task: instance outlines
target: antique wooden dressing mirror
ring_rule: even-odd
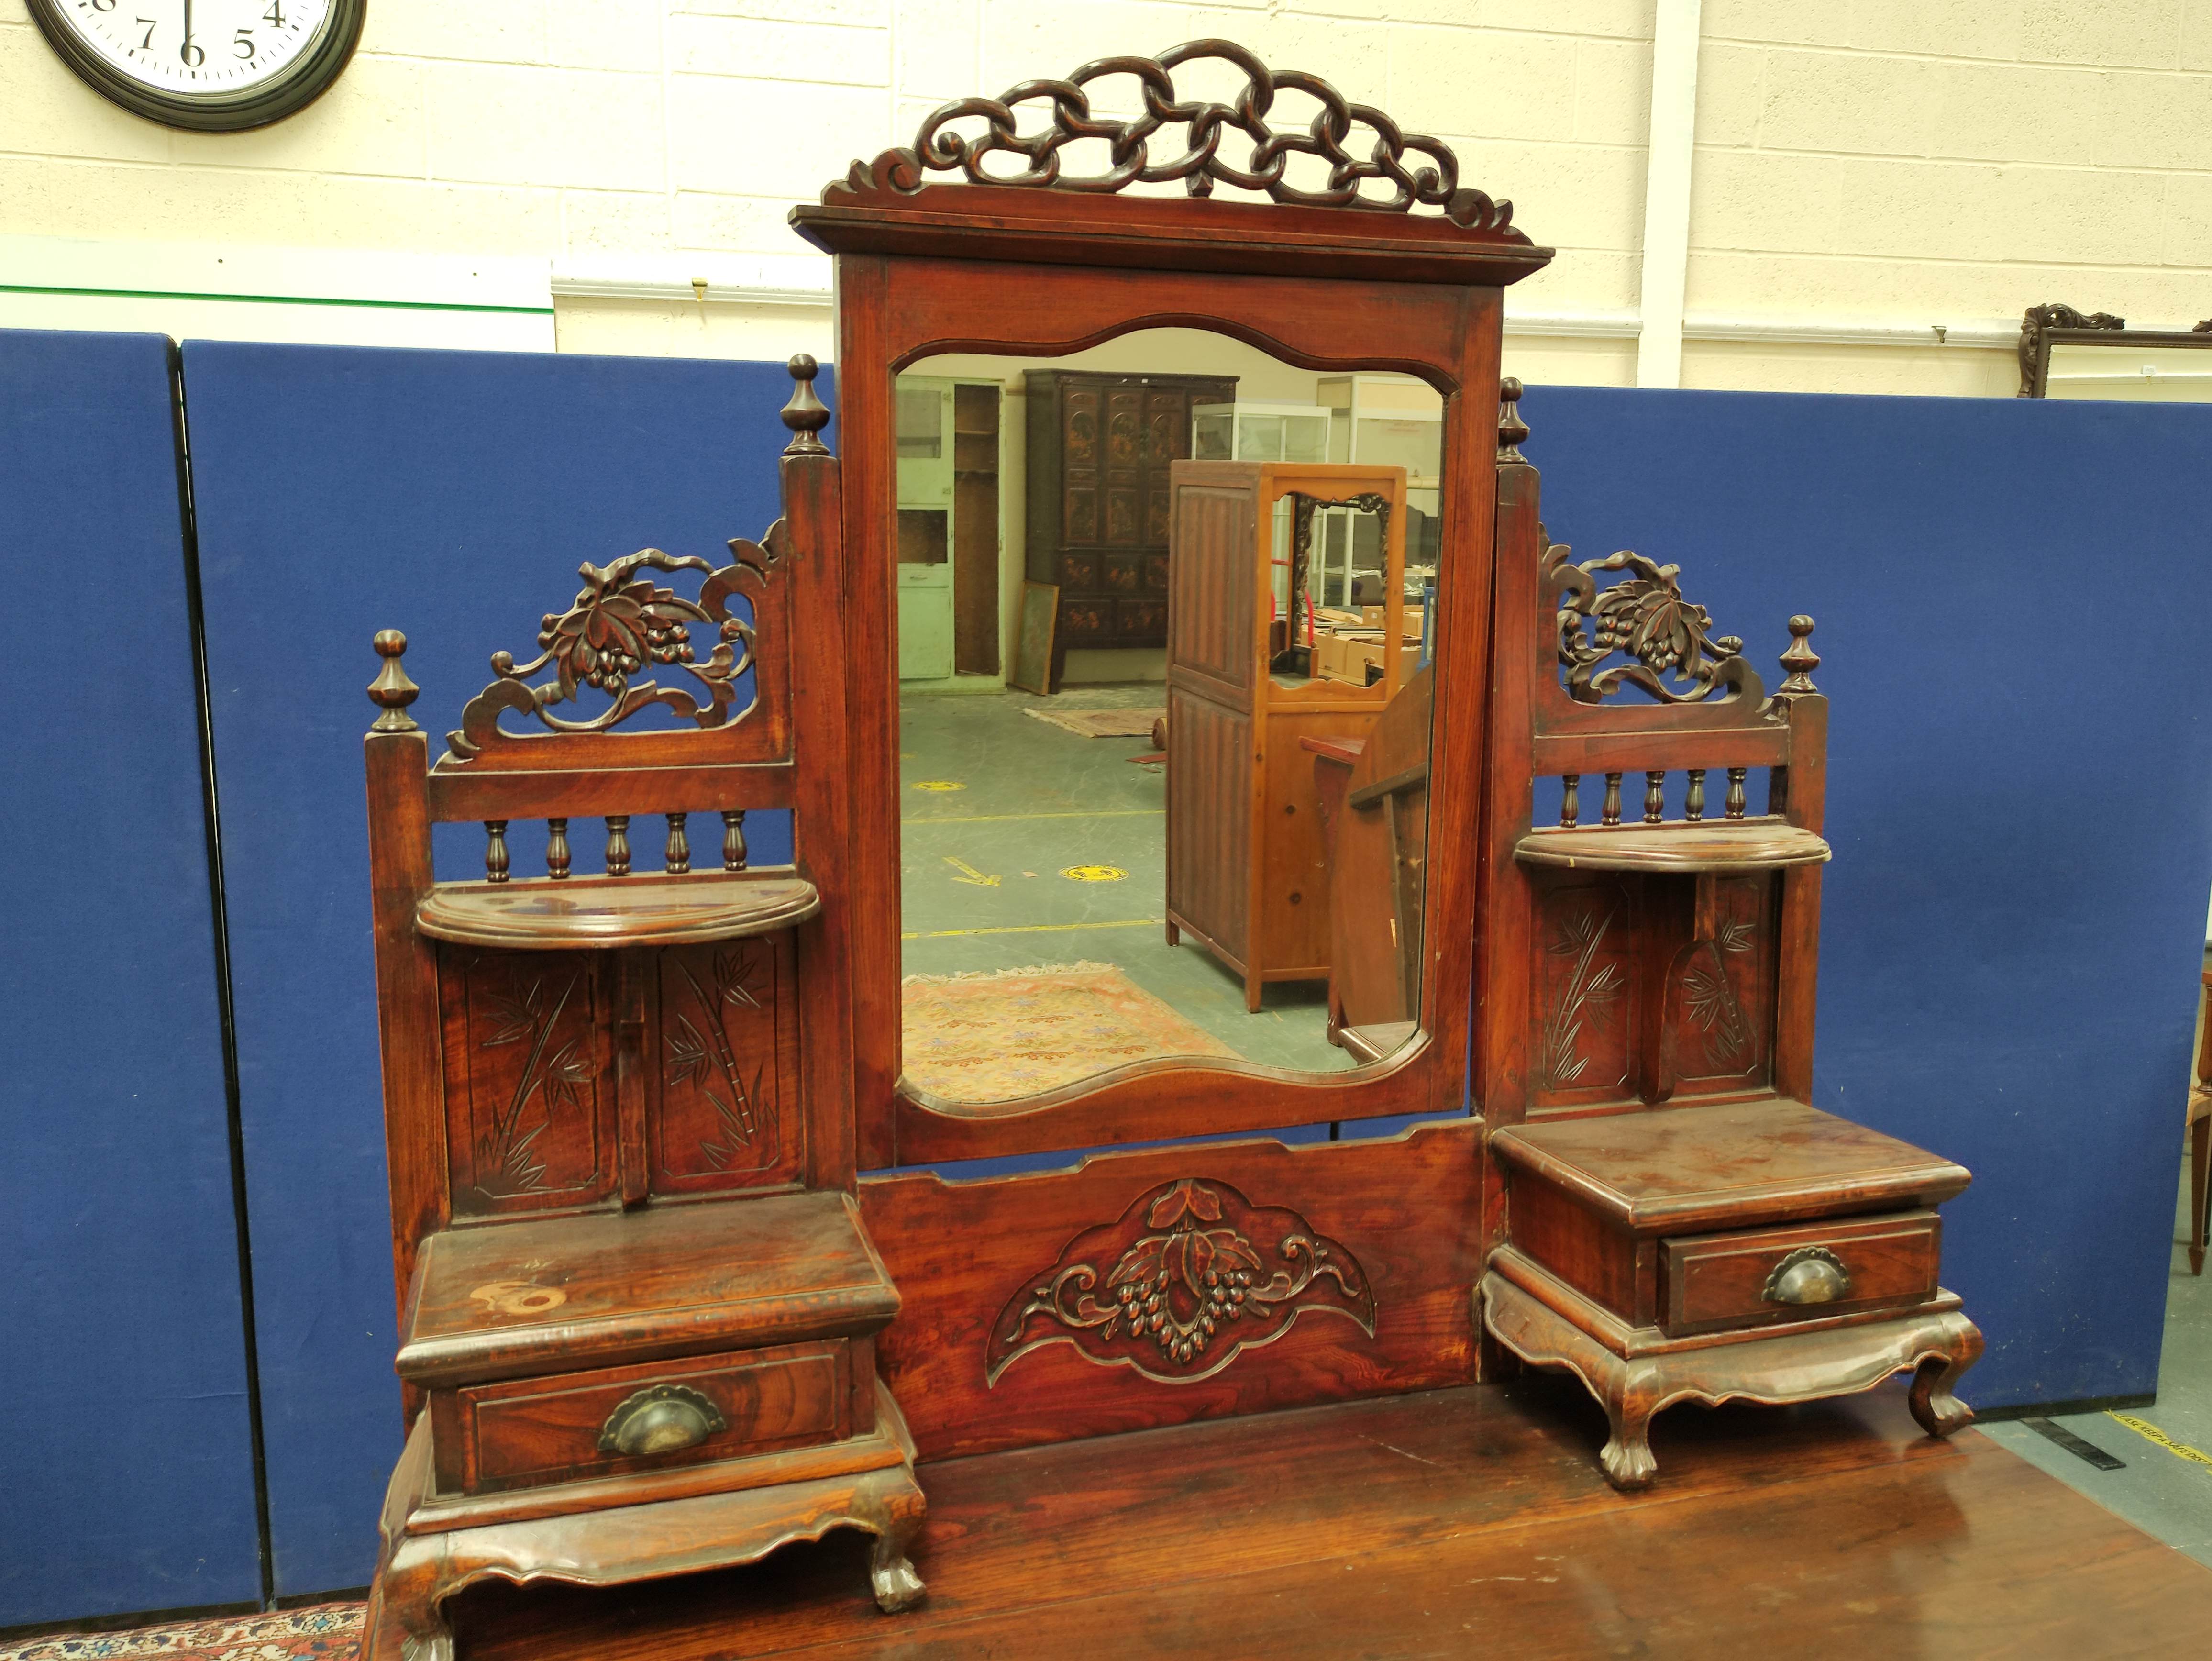
[[[1139,1142],[1335,1125],[1348,1140],[1296,1147],[1275,1138],[1187,1150],[1097,1153],[1079,1169],[963,1180],[883,1175],[863,1184],[863,1212],[906,1302],[881,1354],[925,1457],[1470,1377],[1475,1335],[1465,1298],[1479,1259],[1478,1125],[1464,1116],[1398,1140],[1358,1137],[1358,1121],[1465,1110],[1474,932],[1502,290],[1551,258],[1511,225],[1510,207],[1462,184],[1451,153],[1303,74],[1273,72],[1237,46],[1209,40],[1148,59],[1121,58],[938,112],[909,149],[885,153],[791,216],[800,234],[835,256],[849,599],[845,632],[854,772],[854,1092],[862,1168],[1060,1153]],[[897,630],[900,514],[895,424],[899,374],[957,354],[1044,365],[1146,331],[1205,332],[1317,376],[1395,375],[1430,389],[1442,416],[1427,837],[1455,855],[1432,864],[1422,897],[1418,1030],[1389,1056],[1323,1074],[1228,1058],[1158,1056],[1012,1101],[952,1102],[911,1083],[902,1064],[901,822],[919,798],[902,788]],[[1214,1281],[1130,1282],[1151,1239],[1169,1253],[1222,1251]],[[1163,428],[1148,462],[1187,453],[1181,429]],[[1169,689],[1168,770],[1187,742]],[[1151,371],[1237,369],[1237,365],[1150,361]],[[1133,113],[1121,121],[1093,112],[1109,97]],[[1156,922],[1148,950],[1173,951]]]
[[[915,1461],[1468,1381],[1518,1358],[1577,1372],[1613,1416],[1606,1470],[1623,1488],[1651,1480],[1645,1421],[1670,1399],[1803,1399],[1917,1369],[1914,1408],[1937,1434],[1968,1416],[1948,1390],[1981,1341],[1937,1282],[1937,1204],[1966,1185],[1964,1170],[1808,1106],[1826,713],[1801,618],[1775,697],[1663,567],[1627,553],[1575,567],[1544,538],[1499,357],[1503,289],[1549,260],[1437,143],[1224,41],[1206,40],[952,105],[791,218],[836,265],[841,459],[823,448],[811,360],[794,359],[782,521],[683,599],[640,573],[708,567],[648,551],[599,569],[520,668],[505,651],[434,767],[388,632],[368,754],[402,1374],[417,1417],[387,1503],[370,1653],[449,1654],[439,1601],[471,1579],[623,1581],[741,1561],[840,1525],[874,1533],[873,1591],[888,1611],[921,1595],[904,1550],[922,1520]],[[976,491],[1006,465],[987,416],[1018,386],[1032,443],[1062,442],[1028,557],[1060,562],[1059,622],[1140,642],[1164,610],[1167,822],[1195,839],[1213,812],[1251,883],[1239,935],[1170,871],[1143,948],[1235,987],[1236,1019],[1273,1019],[1261,910],[1357,896],[1287,961],[1345,1056],[1329,1068],[1276,1065],[1262,1045],[1139,1054],[1029,1093],[962,1100],[914,1080],[902,895],[909,793],[962,780],[902,778],[902,596],[941,608],[957,536],[916,505]],[[1361,403],[1434,412],[1434,473],[1393,459],[1187,459],[1203,405],[1236,423],[1230,380],[1295,370]],[[1381,563],[1375,670],[1332,689],[1315,619],[1331,545],[1356,549],[1362,514]],[[1611,1070],[1548,1064],[1594,990],[1587,970],[1624,998]],[[1604,774],[1601,824],[1534,827],[1536,780]],[[433,882],[428,824],[483,820],[484,879]],[[748,869],[743,812],[790,807],[794,866]],[[1407,525],[1420,492],[1434,536],[1418,642],[1406,639]],[[570,878],[569,814],[606,815],[605,875]],[[508,818],[549,817],[545,877],[510,873]],[[663,869],[631,874],[632,814],[667,817]],[[693,873],[685,819],[719,812],[722,870]],[[905,393],[948,416],[951,469],[944,453],[901,411]],[[1163,361],[1066,362],[1174,331]],[[656,703],[699,731],[609,732]],[[589,721],[551,716],[584,680],[611,704]],[[1667,769],[1694,769],[1684,821],[1665,820]],[[1729,774],[1722,825],[1702,824],[1706,768]],[[1741,779],[1770,770],[1770,813],[1747,816]],[[1619,785],[1645,776],[1644,824],[1623,825]],[[696,697],[629,678],[648,658]],[[696,662],[687,628],[721,630]]]

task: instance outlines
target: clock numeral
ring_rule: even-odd
[[[96,11],[104,12],[113,10],[117,0],[91,0],[92,8]]]
[[[155,21],[138,16],[134,22],[144,26],[145,33],[142,38],[141,50],[150,50],[152,38],[156,26]]]
[[[275,0],[263,15],[264,19],[273,26],[280,28],[286,26],[286,20],[283,11],[282,0]]]
[[[188,67],[197,67],[204,63],[205,53],[188,35],[179,48],[179,58]]]
[[[241,59],[252,59],[256,50],[250,28],[240,27],[236,32],[234,41],[235,55]]]

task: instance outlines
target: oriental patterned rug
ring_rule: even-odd
[[[294,1661],[294,1658],[353,1658],[357,1654],[364,1615],[362,1603],[337,1603],[271,1613],[210,1617],[131,1630],[54,1634],[0,1641],[0,1661],[108,1661],[112,1658],[162,1658],[166,1661]]]
[[[1029,715],[1079,735],[1096,738],[1151,737],[1155,721],[1165,715],[1164,707],[1088,709],[1063,709],[1031,707],[1024,711]]]
[[[945,1099],[968,1103],[998,1102],[1037,1094],[1130,1062],[1164,1056],[1236,1057],[1237,1052],[1109,964],[1085,963],[951,976],[909,976],[902,983],[902,1035],[906,1078],[915,1085]]]

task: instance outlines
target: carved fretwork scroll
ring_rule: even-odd
[[[1217,1373],[1245,1348],[1273,1342],[1307,1311],[1345,1315],[1372,1337],[1376,1321],[1375,1300],[1361,1266],[1344,1246],[1319,1234],[1294,1210],[1252,1206],[1239,1191],[1217,1180],[1185,1178],[1146,1191],[1116,1221],[1079,1233],[1050,1269],[1015,1293],[993,1327],[986,1356],[987,1380],[993,1384],[1014,1360],[1047,1344],[1066,1343],[1097,1365],[1128,1366],[1145,1378],[1165,1383],[1191,1383]]]
[[[1764,684],[1742,656],[1738,637],[1711,636],[1711,619],[1707,608],[1687,600],[1680,591],[1676,564],[1660,564],[1632,551],[1618,551],[1603,559],[1574,564],[1567,545],[1546,543],[1542,569],[1546,593],[1557,595],[1558,654],[1568,695],[1578,703],[1596,703],[1625,686],[1634,685],[1663,703],[1747,701],[1755,706],[1764,700]],[[1622,581],[1600,588],[1601,574],[1624,570],[1632,574]],[[1632,660],[1603,666],[1617,653]]]
[[[1401,212],[1433,206],[1454,226],[1496,233],[1499,240],[1527,246],[1528,238],[1510,228],[1512,204],[1458,184],[1458,162],[1451,149],[1432,137],[1405,132],[1382,111],[1346,100],[1329,82],[1304,71],[1272,70],[1246,49],[1225,40],[1187,41],[1152,58],[1121,55],[1086,63],[1066,79],[1021,82],[997,99],[972,97],[941,106],[924,122],[911,147],[883,151],[871,165],[855,161],[842,188],[854,193],[919,192],[931,172],[959,172],[969,184],[1112,193],[1133,185],[1182,181],[1191,197],[1209,197],[1217,183],[1268,195],[1277,204]],[[1178,100],[1170,70],[1205,58],[1226,62],[1246,77],[1231,103]],[[1142,111],[1125,120],[1092,114],[1091,83],[1120,76],[1133,79]],[[1280,92],[1304,94],[1319,106],[1305,130],[1277,132],[1267,119]],[[1109,166],[1101,173],[1071,177],[1061,171],[1060,151],[1073,143],[1102,140],[1107,143]],[[1327,183],[1316,190],[1291,184],[1288,168],[1294,155],[1316,156],[1327,164]],[[1018,106],[1041,102],[1048,106],[1050,121],[1032,132],[1020,132]],[[1154,161],[1151,142],[1165,128],[1182,148],[1169,158]],[[975,117],[988,124],[983,136],[971,138],[954,130],[954,123]],[[989,172],[984,164],[995,155],[1019,158],[1012,170]],[[1238,136],[1249,142],[1249,154],[1233,159],[1222,150]],[[1388,194],[1370,192],[1373,180],[1387,187]]]
[[[490,658],[495,679],[464,708],[461,727],[447,734],[450,763],[466,763],[492,746],[543,741],[508,732],[498,724],[502,711],[532,717],[556,735],[607,733],[655,703],[704,730],[744,722],[766,704],[781,705],[783,676],[767,672],[761,654],[764,639],[787,649],[787,602],[775,574],[785,554],[783,521],[778,520],[759,541],[731,540],[732,563],[715,569],[707,560],[647,548],[603,568],[587,563],[580,568],[584,584],[567,611],[544,615],[537,639],[540,654],[522,664],[504,650]],[[706,571],[696,600],[684,599],[639,572]],[[555,705],[582,703],[586,689],[605,695],[606,705],[592,716],[571,719],[553,714]],[[650,666],[690,677],[693,687],[631,678]],[[715,633],[714,644],[701,658],[693,625],[708,624]],[[739,682],[753,671],[752,696],[739,707]],[[739,595],[750,605],[750,621],[730,605]],[[529,678],[550,671],[552,678],[533,685]]]

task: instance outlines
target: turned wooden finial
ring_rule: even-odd
[[[373,732],[407,732],[419,730],[417,724],[405,711],[419,695],[419,688],[406,676],[400,660],[407,644],[404,635],[396,630],[379,630],[372,644],[385,661],[377,677],[368,688],[368,697],[382,711],[373,725]]]
[[[1498,459],[1500,462],[1524,460],[1516,447],[1530,436],[1530,429],[1517,413],[1517,404],[1522,394],[1522,383],[1516,378],[1508,376],[1501,380]]]
[[[819,368],[812,356],[800,352],[788,359],[787,368],[795,383],[792,398],[781,412],[782,422],[794,435],[783,454],[826,454],[828,449],[817,435],[827,425],[831,414],[815,392],[812,384]]]
[[[1788,627],[1792,637],[1790,646],[1781,656],[1779,660],[1788,675],[1778,690],[1779,693],[1812,693],[1817,691],[1809,672],[1819,666],[1821,660],[1810,648],[1808,638],[1815,626],[1813,618],[1800,613],[1788,619]]]

